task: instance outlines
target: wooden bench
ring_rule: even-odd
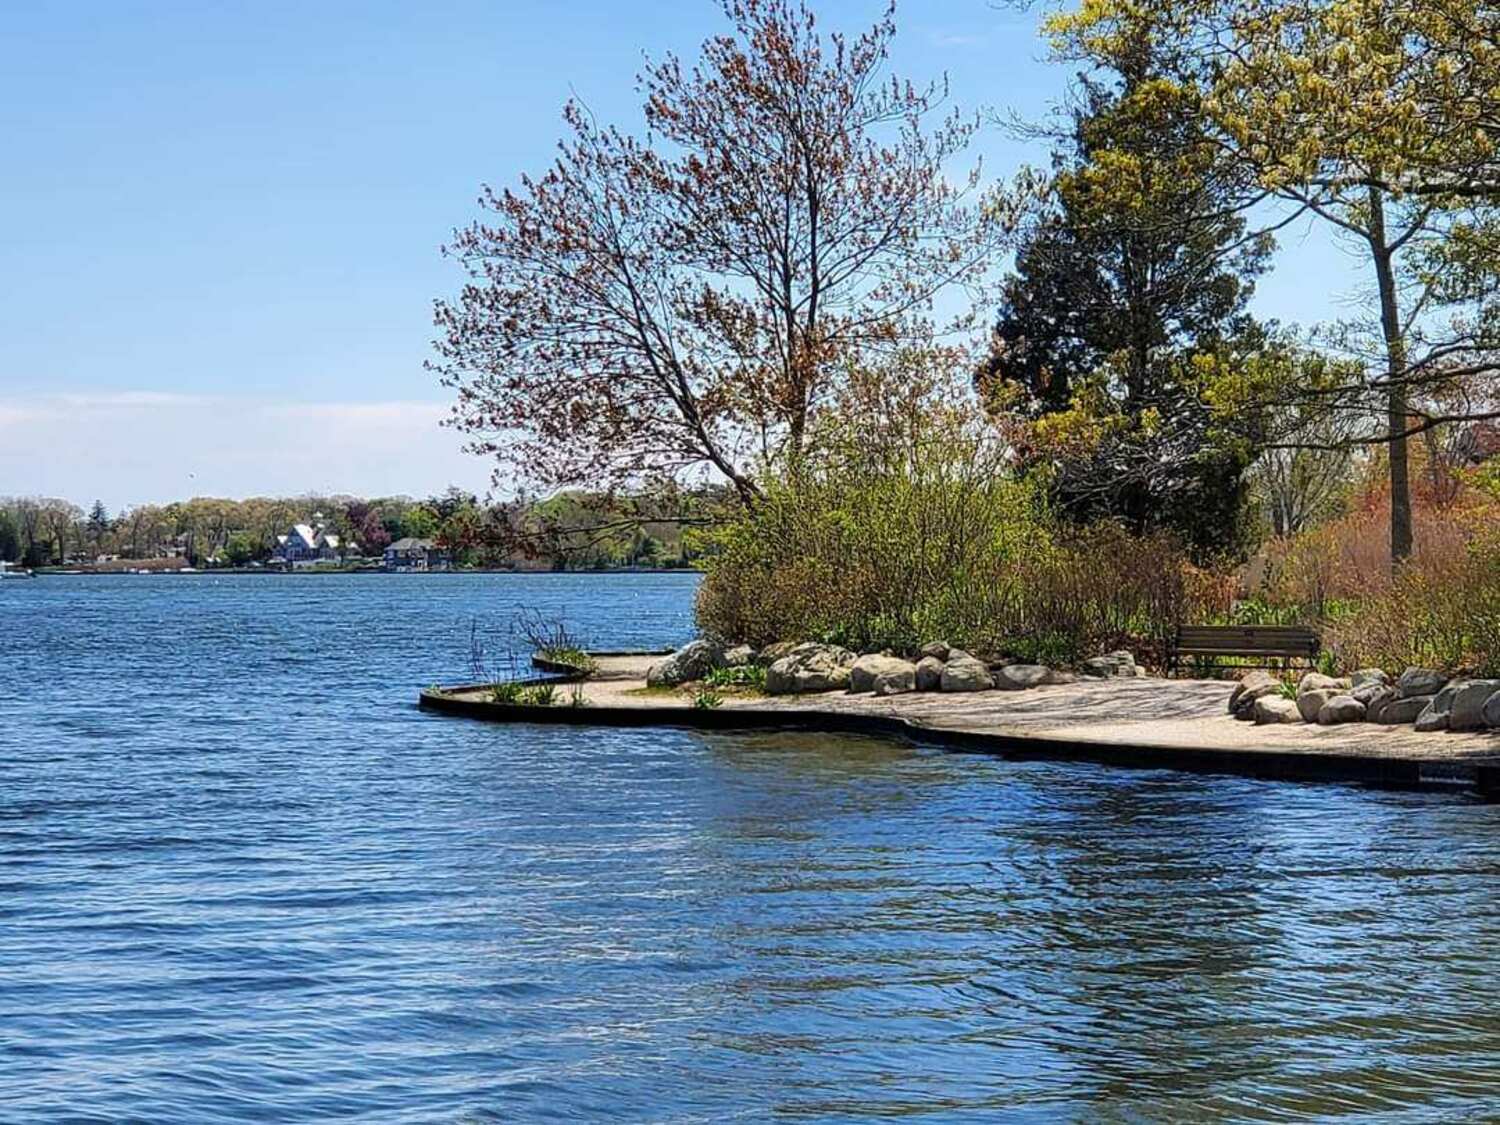
[[[1306,660],[1310,664],[1315,662],[1321,647],[1320,637],[1310,629],[1300,626],[1179,626],[1175,633],[1169,656],[1170,673],[1175,675],[1181,657],[1212,657],[1260,658],[1261,662],[1250,666],[1273,668],[1278,659],[1285,668],[1294,659]]]

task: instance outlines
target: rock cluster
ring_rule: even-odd
[[[1278,679],[1267,672],[1257,670],[1248,674],[1238,682],[1232,691],[1228,706],[1229,713],[1241,721],[1254,721],[1256,704],[1260,699],[1280,694],[1282,686]]]
[[[916,665],[900,658],[883,654],[867,654],[856,659],[850,669],[848,691],[852,694],[869,692],[879,696],[903,694],[916,690]]]
[[[852,669],[857,659],[856,654],[840,646],[809,642],[796,645],[768,665],[766,673],[766,691],[772,694],[785,694],[819,692],[845,689],[850,686]]]
[[[1041,686],[1073,683],[1078,676],[1042,665],[1013,663],[988,664],[974,655],[939,641],[923,645],[915,662],[887,653],[857,654],[838,645],[809,642],[778,642],[756,652],[744,644],[727,648],[709,640],[695,640],[652,666],[647,674],[650,686],[676,686],[705,678],[716,668],[758,664],[766,668],[765,689],[770,695],[795,694],[841,690],[885,696],[917,692],[961,693],[994,690],[1021,691]],[[1146,674],[1131,653],[1120,650],[1084,663],[1082,674],[1095,677],[1134,677]]]
[[[716,669],[758,663],[766,668],[765,690],[773,695],[839,691],[889,696],[918,692],[964,693],[994,690],[1017,691],[1074,682],[1078,676],[1037,664],[989,663],[940,641],[923,645],[915,662],[886,652],[860,655],[840,646],[813,642],[779,642],[756,652],[747,645],[728,647],[700,638],[655,663],[648,671],[649,686],[672,687],[704,679]],[[1236,719],[1259,724],[1301,723],[1331,726],[1362,721],[1390,726],[1412,725],[1419,731],[1500,729],[1500,679],[1460,679],[1451,681],[1439,671],[1411,666],[1394,679],[1376,668],[1358,669],[1345,679],[1308,671],[1291,691],[1271,673],[1257,670],[1246,674],[1232,689],[1227,708]],[[1078,675],[1097,679],[1145,676],[1131,652],[1116,651],[1081,662]]]
[[[1359,669],[1347,678],[1335,678],[1310,671],[1299,680],[1294,699],[1288,698],[1281,682],[1264,671],[1252,671],[1236,684],[1229,699],[1229,712],[1238,719],[1264,724],[1298,722],[1328,726],[1354,722],[1370,722],[1390,726],[1413,724],[1418,731],[1500,729],[1500,679],[1471,679],[1450,681],[1438,671],[1415,667],[1406,669],[1394,682],[1382,669]]]

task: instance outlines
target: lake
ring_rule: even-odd
[[[0,584],[0,1113],[5,1120],[725,1121],[793,1117],[817,1120],[1287,1119],[1350,1114],[1413,1122],[1488,1116],[1500,1092],[1500,808],[1460,797],[992,759],[870,739],[485,725],[418,711],[420,687],[469,677],[471,621],[501,664],[516,606],[563,614],[596,647],[658,646],[690,636],[693,575],[210,576],[44,578]]]

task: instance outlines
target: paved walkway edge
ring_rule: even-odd
[[[1131,768],[1166,769],[1282,780],[1352,782],[1381,787],[1467,789],[1490,799],[1500,798],[1500,765],[1351,754],[1330,755],[1295,751],[1191,748],[988,733],[932,727],[905,718],[810,709],[709,708],[596,705],[537,707],[455,697],[447,693],[480,690],[484,684],[423,691],[419,703],[423,709],[491,722],[626,728],[665,727],[714,731],[791,730],[895,737],[922,744],[1020,759],[1079,761]]]

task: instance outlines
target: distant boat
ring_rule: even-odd
[[[0,579],[23,579],[34,578],[35,576],[30,570],[24,569],[12,569],[12,565],[0,559]]]

